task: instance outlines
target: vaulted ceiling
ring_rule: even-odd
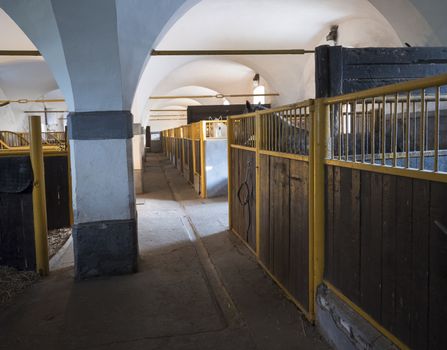
[[[191,6],[177,16],[156,43],[155,48],[161,50],[204,49],[280,49],[298,48],[311,49],[318,45],[326,43],[325,37],[331,25],[339,24],[339,43],[346,46],[358,47],[373,46],[398,46],[407,41],[414,45],[440,44],[439,38],[434,36],[424,16],[431,16],[436,19],[440,16],[417,0],[397,0],[393,1],[375,0],[192,0]],[[166,57],[149,57],[141,73],[132,106],[136,120],[146,124],[151,114],[150,109],[183,109],[190,104],[214,104],[223,103],[223,99],[189,99],[149,100],[152,95],[197,95],[206,91],[217,94],[251,93],[254,73],[260,73],[268,92],[276,92],[281,95],[268,101],[274,104],[288,103],[314,96],[313,55],[300,56],[256,56],[200,57],[188,56]],[[58,86],[49,67],[41,57],[0,57],[0,99],[35,98],[43,97]],[[0,8],[0,50],[37,50],[33,44],[16,24]],[[0,109],[0,122],[19,114],[24,106],[13,105]],[[132,50],[130,37],[136,30],[120,31],[121,35],[127,35],[125,50]],[[133,16],[121,0],[121,20]],[[245,99],[229,98],[230,103],[240,103]],[[406,23],[400,16],[411,16],[412,21]],[[51,107],[62,109],[67,107],[60,105]],[[145,14],[140,12],[139,17],[144,18]],[[433,25],[440,26],[437,19]]]

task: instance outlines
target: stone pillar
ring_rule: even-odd
[[[137,271],[138,248],[133,166],[132,141],[132,113],[125,111],[119,111],[101,112],[81,112],[69,113],[68,120],[72,182],[72,192],[74,217],[73,236],[75,263],[75,273],[77,280],[97,276],[131,273]]]
[[[135,190],[136,194],[143,194],[143,178],[144,158],[143,160],[144,154],[144,135],[142,125],[138,123],[133,124],[133,156],[134,174],[134,178]]]

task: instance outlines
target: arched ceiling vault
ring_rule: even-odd
[[[183,86],[200,86],[223,92],[235,90],[238,82],[246,81],[245,86],[249,89],[248,73],[259,72],[270,89],[282,94],[274,103],[279,104],[296,101],[312,91],[312,56],[250,56],[221,58],[213,69],[210,63],[216,57],[188,57],[152,58],[148,55],[151,49],[229,49],[312,48],[325,42],[324,38],[331,24],[340,24],[340,43],[350,46],[393,46],[408,42],[415,46],[447,44],[447,29],[443,16],[447,5],[444,0],[323,0],[201,0],[98,0],[93,3],[89,0],[68,1],[44,0],[0,0],[0,6],[8,15],[0,10],[0,31],[7,34],[0,37],[0,49],[37,49],[43,53],[45,62],[41,58],[13,59],[0,58],[0,88],[9,99],[15,94],[29,94],[25,97],[41,96],[58,85],[70,109],[80,111],[126,109],[132,107],[137,121],[146,122],[149,96],[157,92],[169,92]],[[224,81],[221,77],[234,63],[244,67],[240,74]],[[203,66],[202,74],[198,77],[196,68],[188,72],[180,68],[189,66],[194,67]],[[36,73],[25,78],[20,73],[28,70]],[[215,77],[215,82],[210,83],[210,77]],[[182,73],[181,79],[174,72]],[[11,74],[1,75],[6,70]]]

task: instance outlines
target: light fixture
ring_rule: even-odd
[[[260,77],[259,73],[256,73],[253,79],[253,87],[255,88],[259,86],[260,84]]]
[[[339,26],[337,25],[332,25],[330,29],[330,31],[326,37],[326,40],[329,41],[333,41],[334,45],[337,45],[338,39],[338,30]]]

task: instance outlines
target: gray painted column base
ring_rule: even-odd
[[[365,350],[397,350],[393,343],[383,335],[368,322],[354,311],[351,307],[341,300],[325,286],[321,285],[318,289],[317,294],[317,323],[320,331],[329,343],[333,345],[335,349],[346,350],[356,350],[360,349]]]
[[[97,222],[78,224],[73,226],[73,238],[75,265],[75,278],[79,280],[98,276],[126,274],[136,272],[138,267],[138,254],[137,223],[135,219],[130,220]]]

